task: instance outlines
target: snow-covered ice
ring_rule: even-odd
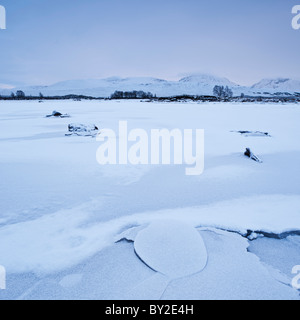
[[[293,266],[300,265],[299,237],[300,225],[300,167],[299,122],[300,110],[298,105],[230,104],[207,104],[189,103],[177,104],[143,103],[136,101],[51,101],[40,104],[36,101],[0,101],[0,195],[0,264],[6,268],[7,274],[6,290],[0,290],[0,299],[127,299],[131,298],[194,299],[299,299],[299,292],[291,287]],[[129,127],[147,130],[158,128],[205,129],[205,172],[200,176],[185,176],[185,166],[176,165],[166,166],[100,166],[95,155],[100,143],[93,139],[65,135],[70,119],[44,117],[53,110],[62,110],[71,115],[73,123],[93,123],[99,128],[110,128],[117,132],[119,120],[127,120]],[[163,278],[139,259],[134,250],[134,241],[148,226],[166,220],[173,220],[197,229],[203,239],[208,255],[206,267],[200,272],[171,280]],[[271,133],[271,137],[244,136],[231,133],[242,129]],[[249,160],[243,154],[248,146],[264,161],[260,164]]]
[[[207,261],[207,253],[205,245],[202,238],[196,229],[182,222],[174,220],[160,220],[152,223],[146,228],[139,232],[134,242],[135,250],[138,256],[152,269],[165,275],[172,279],[191,275],[201,271],[205,268]]]

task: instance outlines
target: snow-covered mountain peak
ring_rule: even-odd
[[[253,95],[286,93],[293,94],[300,91],[300,81],[287,78],[265,79],[256,84],[251,87],[244,87],[232,82],[226,78],[219,77],[207,74],[194,74],[183,78],[178,81],[171,81],[150,77],[129,77],[127,78],[113,77],[101,79],[84,79],[63,81],[47,86],[40,86],[20,87],[11,89],[7,88],[0,88],[0,95],[4,95],[9,96],[12,91],[22,90],[27,95],[37,96],[41,93],[45,96],[61,96],[73,94],[97,97],[110,97],[116,91],[141,91],[150,92],[154,95],[162,97],[181,95],[213,95],[214,85],[227,86],[233,90],[234,95],[239,96],[242,94],[249,95]]]
[[[233,83],[226,78],[223,78],[208,74],[195,74],[197,75],[193,75],[182,78],[179,82],[184,83],[195,83],[209,85],[220,85],[235,86],[237,85]]]
[[[274,90],[281,92],[300,92],[300,81],[287,78],[277,78],[273,79],[264,79],[261,81],[255,84],[250,88],[255,89],[260,89],[269,90],[273,91]]]

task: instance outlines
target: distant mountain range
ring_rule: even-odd
[[[150,92],[160,97],[165,97],[179,95],[212,95],[214,86],[217,85],[227,86],[231,88],[235,96],[243,94],[252,96],[263,95],[293,95],[296,93],[300,94],[300,81],[285,78],[271,79],[265,79],[257,83],[250,87],[241,86],[228,80],[228,79],[205,74],[195,75],[182,78],[178,81],[170,81],[153,78],[143,78],[139,77],[133,78],[125,78],[113,77],[104,79],[74,80],[59,82],[49,86],[30,86],[11,89],[6,88],[0,89],[0,95],[10,95],[12,91],[22,90],[27,95],[37,96],[40,92],[45,96],[62,96],[71,94],[82,95],[97,97],[108,97],[117,90],[120,91],[141,91]]]

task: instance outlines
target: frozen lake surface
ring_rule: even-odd
[[[132,298],[153,299],[300,299],[299,292],[291,286],[293,266],[300,265],[300,126],[300,108],[298,104],[149,103],[137,101],[50,101],[42,103],[31,101],[0,101],[0,264],[5,267],[7,274],[6,290],[0,290],[0,299],[127,299]],[[205,129],[205,170],[201,176],[185,176],[186,165],[100,165],[95,158],[100,144],[95,138],[82,136],[67,136],[69,123],[80,123],[118,131],[119,121],[127,121],[129,130],[139,128],[148,131],[152,129]],[[207,250],[207,265],[201,272],[165,282],[134,253],[134,241],[138,234],[153,222],[161,220],[181,222],[187,224],[201,234]],[[245,148],[250,148],[264,163],[257,163],[244,156]],[[270,136],[245,136],[232,131],[268,132]],[[72,118],[46,118],[54,109]],[[170,256],[175,248],[170,247]]]

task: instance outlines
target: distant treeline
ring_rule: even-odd
[[[214,96],[198,96],[184,95],[179,96],[167,97],[162,97],[151,99],[152,101],[171,102],[187,102],[191,101],[198,102],[238,102],[245,103],[249,102],[253,103],[255,102],[278,103],[295,103],[300,102],[300,97],[295,96],[285,97],[277,97],[247,96],[243,95],[239,97],[230,97],[222,98]]]
[[[293,103],[300,102],[300,93],[291,94],[283,93],[274,94],[271,96],[248,96],[242,93],[240,96],[234,96],[230,88],[226,87],[215,86],[213,95],[183,95],[164,97],[157,97],[150,92],[138,91],[116,91],[108,98],[87,96],[83,95],[75,95],[73,94],[61,96],[45,96],[41,93],[37,96],[27,96],[24,92],[19,90],[15,93],[13,93],[9,96],[0,96],[0,100],[37,100],[42,102],[44,100],[73,100],[77,101],[84,100],[93,100],[136,99],[148,99],[149,101],[174,102],[196,101],[203,102],[270,102],[274,103],[285,102],[289,102]]]
[[[26,96],[24,92],[22,91],[17,91],[16,95],[13,93],[9,96],[1,96],[0,94],[0,100],[79,100],[77,101],[84,100],[101,100],[105,98],[98,98],[90,96],[80,95],[76,95],[72,94],[63,96],[45,96],[41,94],[38,95],[40,96]]]
[[[153,93],[141,91],[115,91],[111,96],[110,98],[113,99],[151,99],[157,97],[152,94]]]
[[[159,101],[172,102],[191,101],[201,101],[205,102],[207,101],[212,102],[216,102],[220,100],[217,97],[213,96],[202,96],[184,95],[178,95],[180,96],[164,97],[155,98],[152,100]]]

